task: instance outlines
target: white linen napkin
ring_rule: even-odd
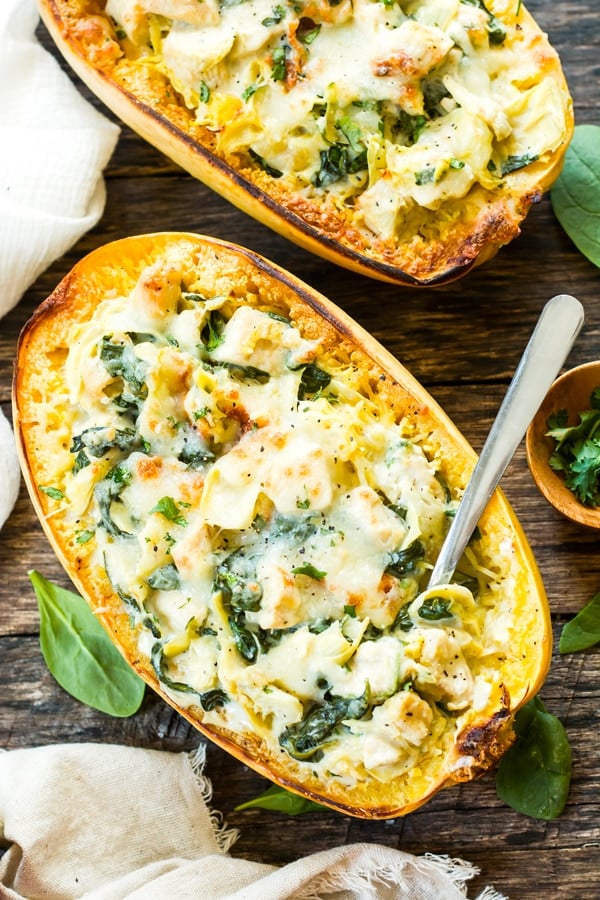
[[[52,56],[43,49],[33,34],[39,21],[34,0],[0,0],[0,207],[0,318],[16,305],[25,291],[52,262],[63,254],[100,219],[105,205],[105,187],[102,173],[115,147],[120,130],[92,107],[80,94]],[[0,526],[5,523],[17,499],[20,477],[13,434],[5,416],[0,409]]]
[[[102,173],[116,145],[120,129],[94,109],[80,94],[54,58],[39,43],[33,35],[39,19],[33,0],[0,0],[0,206],[0,318],[16,304],[24,292],[51,262],[65,253],[83,234],[97,223],[104,209],[105,189]]]
[[[20,471],[13,432],[8,421],[0,409],[0,530],[11,512],[17,499],[20,483]]]
[[[204,745],[193,755],[132,748],[117,745],[69,744],[0,752],[0,845],[8,848],[0,861],[0,897],[4,900],[28,900],[34,896],[48,900],[191,900],[323,900],[465,900],[468,882],[478,871],[465,861],[429,855],[417,856],[380,845],[363,843],[341,846],[310,855],[280,868],[233,857],[228,853],[238,834],[224,826],[221,817],[210,808],[211,785],[204,775]],[[492,888],[485,888],[477,900],[507,900]],[[281,826],[294,828],[291,818]]]

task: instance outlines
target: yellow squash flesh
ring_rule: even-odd
[[[203,12],[185,0],[72,0],[38,0],[42,18],[63,55],[77,74],[118,117],[182,167],[250,215],[311,252],[366,276],[407,286],[441,284],[457,278],[488,259],[519,234],[521,222],[559,174],[573,128],[572,103],[558,56],[523,5],[515,0],[463,0],[437,4],[432,0],[415,0],[391,5],[372,0],[354,4],[363,17],[352,38],[343,37],[352,26],[352,4],[312,0],[302,5],[270,5],[263,0],[221,4],[221,13],[233,21],[255,2],[254,28],[227,41],[227,31],[217,27],[219,12],[214,0],[201,3],[210,25],[199,33],[199,58],[175,45],[172,61],[164,47],[170,29],[181,42]],[[327,35],[323,63],[342,56],[348,65],[332,68],[315,88],[313,107],[300,96],[303,112],[278,128],[312,77],[310,67]],[[277,70],[277,53],[285,54],[285,68]],[[263,99],[276,90],[276,106]],[[237,94],[229,82],[239,72]],[[366,157],[352,168],[361,151]],[[353,71],[363,73],[355,85]]]
[[[391,453],[416,448],[429,461],[414,472],[435,471],[435,485],[416,483],[414,496],[430,491],[449,512],[459,499],[474,464],[475,453],[434,400],[396,359],[330,301],[285,271],[243,248],[200,235],[164,233],[127,238],[101,247],[80,261],[44,302],[21,333],[14,377],[14,423],[24,477],[38,517],[62,565],[129,663],[149,685],[208,738],[272,781],[351,816],[388,819],[413,811],[444,786],[470,779],[491,766],[511,743],[513,713],[539,690],[548,669],[551,649],[549,614],[541,578],[523,532],[501,490],[492,498],[454,584],[434,592],[434,602],[451,598],[450,619],[390,626],[393,616],[417,605],[444,533],[410,523],[411,513],[380,501],[382,484],[394,501],[394,482],[386,483]],[[333,533],[333,502],[339,522],[346,505],[362,504],[355,550],[372,539],[371,522],[389,551],[388,531],[411,529],[426,550],[416,569],[381,577],[380,607],[338,572],[341,606],[331,585],[326,630],[311,603],[330,575],[314,566],[293,569],[273,607],[294,616],[253,633],[295,642],[303,634],[307,642],[279,656],[263,645],[253,661],[241,656],[215,551],[205,541],[246,542],[284,511],[283,521],[301,523],[314,512],[324,532]],[[328,733],[319,754],[293,759],[277,739],[329,695],[318,679],[314,698],[295,694],[288,681],[299,647],[317,647],[310,666],[334,683],[337,672],[349,698],[368,694],[368,714],[351,712]],[[138,488],[162,480],[125,525],[117,489],[112,510],[125,532],[108,533],[98,493],[123,466],[139,476]],[[428,640],[453,640],[457,634],[476,685],[464,701],[446,685],[448,672],[424,655]],[[424,729],[410,743],[410,718],[385,720],[397,737],[390,743],[373,734],[363,767],[343,756],[344,741],[359,742],[389,706],[390,699],[407,715],[426,712]],[[263,480],[240,531],[234,524],[247,495],[247,481],[232,488],[225,502],[210,502],[226,475],[226,465],[246,447],[249,475]],[[132,423],[129,391],[144,399],[134,427],[144,433],[145,446],[94,449],[93,433]],[[143,559],[155,552],[192,575],[185,593],[151,584]],[[294,383],[311,359],[311,374],[331,373],[331,383],[305,395],[290,414],[272,385]],[[233,345],[234,324],[259,318],[278,338],[269,352],[285,361],[269,380],[268,340],[248,334]],[[377,683],[389,674],[387,665],[372,674],[362,670],[378,647],[410,667],[391,690]],[[314,416],[302,439],[310,465],[297,455],[281,485],[273,480],[288,445],[303,427],[303,416]],[[214,452],[196,464],[170,458],[183,433],[192,441],[203,435]],[[180,690],[175,683],[198,676],[213,691],[226,690],[230,701],[203,709],[202,690]],[[212,308],[227,317],[226,340],[211,345],[205,334]],[[348,485],[339,499],[326,498],[329,481],[314,482],[316,468],[325,467]],[[102,353],[126,347],[138,376],[131,376]],[[239,382],[242,367],[231,346],[247,348],[251,385]],[[216,675],[196,656],[181,669],[195,646],[213,651]],[[355,418],[357,426],[332,457],[329,445]],[[348,538],[339,530],[320,566],[330,569],[336,546]],[[381,755],[401,748],[404,762],[394,771]],[[328,753],[344,777],[333,777],[318,759]],[[207,588],[202,599],[193,592],[200,572]],[[132,616],[132,595],[143,588],[141,604]],[[267,404],[258,416],[251,408],[259,394]],[[159,378],[143,375],[159,359]],[[322,449],[313,445],[323,419]],[[268,698],[281,698],[282,707],[263,705]],[[286,340],[291,356],[277,356]],[[296,606],[284,606],[293,589]],[[479,595],[464,586],[478,581]],[[266,560],[272,544],[261,544]]]

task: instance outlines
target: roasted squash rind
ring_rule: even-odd
[[[77,74],[122,120],[191,173],[252,216],[308,250],[338,264],[380,280],[411,286],[440,284],[457,278],[488,259],[520,233],[520,224],[558,175],[573,129],[572,100],[557,55],[522,4],[504,0],[487,3],[457,0],[456,7],[475,19],[465,39],[475,53],[483,41],[485,53],[492,53],[491,83],[498,79],[498,71],[516,70],[496,96],[475,95],[474,133],[462,142],[481,148],[489,140],[494,148],[491,173],[483,168],[468,190],[453,187],[445,200],[401,202],[395,214],[395,226],[379,228],[380,213],[373,210],[395,202],[399,188],[369,201],[370,214],[360,205],[366,194],[329,187],[318,189],[295,176],[273,177],[270,165],[260,166],[244,146],[231,150],[224,136],[239,117],[239,97],[234,110],[223,100],[220,125],[203,125],[190,101],[175,90],[160,59],[146,58],[105,12],[102,0],[39,0],[42,16],[57,45]],[[469,171],[473,161],[449,156],[443,170],[436,164],[434,181],[443,185]],[[388,159],[387,171],[374,162],[368,176],[370,190],[384,183],[394,168]],[[494,45],[482,24],[489,15],[507,34],[502,44]],[[412,122],[420,118],[411,81],[411,92],[393,108],[410,110]],[[432,175],[428,163],[423,171],[407,175],[409,194],[421,174]],[[418,16],[418,1],[406,5],[407,22]],[[427,73],[441,79],[446,57]],[[462,133],[467,123],[449,125],[450,133]],[[493,162],[501,146],[510,157]],[[408,48],[408,56],[402,66],[414,65]],[[467,115],[460,102],[454,113]],[[506,94],[506,109],[496,101]],[[495,61],[505,53],[503,68]],[[309,49],[316,53],[318,38]],[[518,138],[506,137],[511,128]],[[378,226],[368,225],[373,216]],[[397,57],[391,54],[389,68]],[[443,119],[429,119],[430,125]],[[438,30],[444,40],[452,40]]]
[[[292,758],[268,736],[270,716],[255,715],[255,729],[203,708],[196,694],[182,693],[164,674],[149,650],[150,623],[132,626],[131,607],[107,576],[112,536],[100,538],[97,507],[90,501],[79,509],[73,491],[73,462],[83,421],[73,372],[87,385],[98,385],[94,350],[82,356],[81,347],[100,346],[107,337],[103,319],[91,345],[82,329],[105,304],[119,302],[124,329],[135,331],[136,292],[142,284],[154,323],[171,314],[156,304],[162,295],[155,290],[166,259],[171,301],[183,288],[205,292],[183,299],[195,308],[217,294],[216,308],[266,310],[284,334],[281,316],[292,321],[307,343],[293,345],[309,353],[315,341],[320,342],[316,362],[333,371],[340,360],[356,388],[380,410],[381,419],[392,430],[399,421],[432,461],[454,503],[460,496],[474,462],[474,453],[436,403],[395,359],[331,302],[284,271],[244,249],[206,237],[189,234],[155,234],[126,239],[99,248],[76,265],[31,319],[20,337],[14,383],[14,420],[24,478],[41,522],[58,558],[128,661],[149,684],[207,737],[259,772],[290,789],[345,813],[366,818],[392,818],[416,809],[443,786],[472,778],[490,766],[512,742],[511,717],[540,688],[549,664],[551,642],[548,609],[541,580],[524,534],[501,491],[496,491],[481,522],[475,553],[478,571],[497,586],[477,612],[484,649],[477,649],[484,693],[453,710],[445,708],[444,694],[425,694],[433,712],[423,755],[394,777],[330,778],[313,755],[307,763]],[[178,539],[176,513],[192,520],[211,476],[211,463],[190,473],[188,504],[164,508],[171,543]],[[251,424],[236,393],[233,436],[224,455],[240,447],[250,433],[267,445],[269,417]],[[86,460],[99,466],[126,464],[130,451],[112,447]],[[162,464],[155,447],[137,453],[147,477],[153,477]],[[239,658],[226,621],[219,642],[229,641],[239,674],[253,667]],[[345,606],[339,622],[368,624],[358,598],[350,620]],[[215,562],[198,547],[194,565],[207,566],[215,577]],[[136,566],[150,532],[134,552],[127,548],[128,566]],[[218,348],[199,371],[202,378],[219,364]],[[101,382],[100,397],[114,397],[114,377]],[[420,701],[419,675],[409,692],[417,705]],[[81,543],[77,535],[88,528],[96,536]],[[382,707],[382,697],[371,702],[369,717]],[[162,349],[168,355],[176,344],[172,334]],[[185,406],[185,401],[169,408],[175,418]],[[426,585],[426,566],[413,587]],[[213,592],[213,608],[218,612],[223,603]],[[277,454],[267,461],[267,470],[277,466]],[[333,394],[322,410],[337,407]],[[306,504],[301,502],[293,515],[302,517]],[[363,482],[362,495],[371,497],[374,492]],[[230,690],[243,682],[230,679],[226,686]],[[49,484],[61,492],[62,498],[47,490]],[[346,644],[349,660],[356,648]],[[170,645],[174,658],[183,651]],[[153,424],[157,435],[165,421]],[[282,684],[280,673],[269,684]],[[439,631],[431,621],[429,635]],[[383,625],[378,633],[392,635]],[[309,408],[315,397],[302,401]],[[176,380],[183,376],[175,365]],[[262,514],[274,508],[262,505]]]

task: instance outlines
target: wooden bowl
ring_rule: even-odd
[[[590,397],[592,390],[600,385],[600,361],[594,361],[574,368],[564,373],[553,384],[528,429],[526,437],[526,448],[528,464],[536,485],[548,502],[571,521],[592,528],[600,528],[600,508],[586,506],[579,502],[573,492],[567,488],[561,474],[553,470],[549,464],[549,459],[554,449],[555,441],[546,436],[548,417],[562,409],[568,412],[570,425],[579,423],[579,413],[590,408]]]

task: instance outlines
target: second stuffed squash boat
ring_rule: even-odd
[[[205,735],[275,782],[344,812],[368,818],[395,817],[416,808],[445,784],[471,778],[491,765],[512,741],[512,715],[541,686],[550,658],[549,614],[540,577],[521,528],[501,492],[495,493],[450,585],[423,590],[473,465],[474,453],[436,403],[397,361],[338,308],[294,277],[242,248],[193,234],[157,234],[125,239],[98,249],[80,262],[34,315],[20,339],[14,387],[15,426],[26,481],[41,521],[66,570],[134,669]]]
[[[78,74],[119,117],[182,166],[250,214],[307,249],[368,276],[407,285],[442,283],[462,275],[515,237],[526,214],[559,173],[573,129],[572,103],[557,54],[519,0],[308,0],[299,3],[250,0],[39,0],[42,16],[61,51]]]

